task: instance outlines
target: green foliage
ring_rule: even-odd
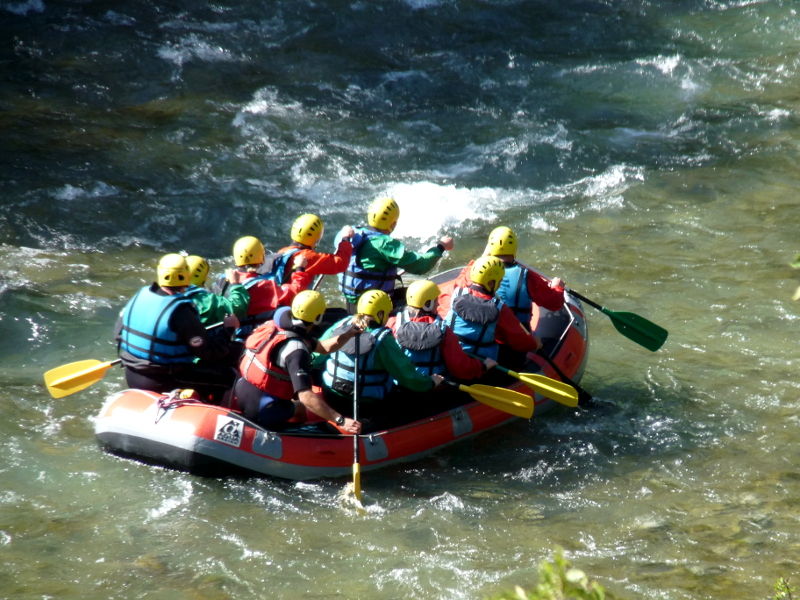
[[[774,587],[775,595],[769,600],[793,600],[795,590],[790,585],[787,579],[783,578],[779,578]]]
[[[583,571],[572,567],[570,563],[564,558],[563,552],[559,550],[555,554],[552,560],[542,562],[539,567],[539,582],[533,590],[527,591],[518,586],[512,591],[491,598],[493,600],[613,600],[613,596],[596,582],[591,582]]]

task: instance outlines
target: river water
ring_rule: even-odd
[[[800,276],[787,265],[800,250],[797,190],[800,185],[800,22],[795,1],[740,0],[392,1],[133,2],[22,0],[0,2],[0,329],[0,597],[18,599],[477,598],[536,580],[536,565],[560,546],[569,559],[621,598],[718,599],[765,597],[778,577],[800,578],[800,443],[797,436],[800,387],[796,379],[800,304],[790,301]],[[584,385],[599,402],[591,411],[560,409],[529,423],[521,421],[412,464],[364,475],[367,515],[359,514],[341,498],[345,480],[293,483],[266,479],[204,479],[106,455],[94,443],[93,420],[106,396],[123,385],[118,369],[84,392],[55,400],[41,384],[44,370],[84,358],[113,359],[112,323],[128,297],[151,277],[158,256],[177,249],[206,255],[220,273],[236,238],[253,233],[273,249],[287,240],[289,224],[301,212],[318,212],[327,221],[326,250],[340,226],[361,223],[368,201],[386,193],[397,198],[403,214],[396,234],[415,247],[449,232],[458,242],[439,268],[458,266],[478,254],[494,225],[512,225],[522,241],[521,257],[613,310],[637,312],[671,331],[665,347],[653,354],[619,334],[605,315],[587,307],[592,340]]]

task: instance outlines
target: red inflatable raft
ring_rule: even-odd
[[[129,389],[114,394],[108,398],[95,422],[96,438],[110,452],[203,475],[252,474],[299,480],[351,476],[353,461],[353,441],[351,436],[322,432],[313,427],[278,432],[266,430],[229,409],[143,390]],[[360,436],[361,470],[368,471],[397,463],[415,460],[439,449],[502,425],[517,418],[466,397],[466,404],[397,427]],[[568,295],[561,311],[534,310],[532,327],[544,342],[546,352],[561,373],[575,382],[579,380],[587,358],[588,334],[583,311],[578,300]],[[561,376],[546,359],[531,354],[524,370],[557,379]],[[448,290],[457,271],[449,271],[434,278],[444,291]],[[553,402],[536,394],[535,414],[540,415],[552,406]],[[524,384],[514,380],[509,388],[532,394]]]

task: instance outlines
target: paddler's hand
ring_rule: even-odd
[[[240,322],[238,318],[235,314],[229,314],[224,317],[223,322],[223,327],[229,329],[238,329],[240,325]]]
[[[550,282],[549,287],[556,290],[563,292],[566,286],[563,280],[558,277],[554,277]]]
[[[444,236],[437,242],[445,251],[449,251],[453,250],[454,246],[454,239],[450,236]]]
[[[343,425],[338,428],[347,433],[356,435],[360,434],[362,427],[361,422],[346,417]]]
[[[442,375],[436,374],[432,374],[430,377],[433,382],[434,386],[434,387],[438,387],[444,383],[445,379]]]
[[[232,284],[236,284],[240,283],[239,277],[240,273],[237,269],[230,268],[225,271],[225,276],[226,280]]]
[[[491,358],[487,357],[483,360],[483,363],[487,371],[497,366],[498,362]]]
[[[344,239],[350,240],[355,234],[354,228],[351,226],[344,226],[340,231],[338,237],[342,240],[346,240]]]

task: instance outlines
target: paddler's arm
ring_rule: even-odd
[[[501,308],[497,324],[496,334],[496,341],[509,346],[514,350],[521,353],[534,352],[542,347],[542,343],[538,336],[534,333],[530,333],[524,329],[519,320],[508,305],[503,304]]]
[[[318,341],[314,351],[320,354],[329,354],[337,351],[356,335],[361,332],[361,329],[351,323],[351,328],[335,336],[330,336],[324,340],[322,339]]]
[[[372,239],[369,243],[381,256],[385,262],[392,264],[412,274],[423,274],[431,270],[442,256],[445,250],[453,249],[453,239],[448,237],[443,238],[434,246],[423,252],[416,252],[406,249],[402,242],[388,235]]]
[[[289,354],[286,358],[286,368],[290,375],[297,399],[303,406],[325,420],[335,422],[341,415],[326,403],[324,399],[311,388],[312,380],[310,375],[311,365],[310,354],[305,350],[297,350]],[[344,424],[338,427],[345,432],[353,434],[360,433],[361,427],[360,423],[349,418],[345,418]]]
[[[378,362],[400,385],[410,390],[422,392],[430,390],[434,387],[434,379],[420,373],[411,362],[391,335],[386,335],[380,341],[376,350]]]

